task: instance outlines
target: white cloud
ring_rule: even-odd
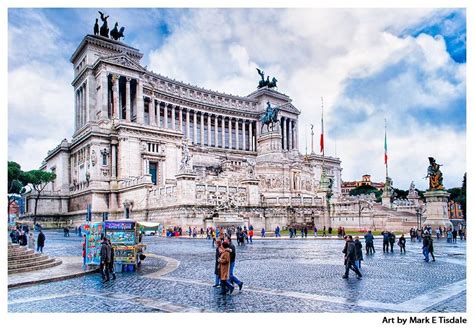
[[[278,77],[279,91],[289,95],[302,113],[300,120],[300,149],[304,151],[305,131],[304,122],[313,123],[319,130],[321,95],[325,101],[326,143],[327,153],[332,154],[336,140],[330,133],[332,127],[348,128],[343,134],[338,132],[337,152],[343,161],[343,177],[348,180],[359,178],[361,174],[370,173],[379,181],[384,178],[383,155],[383,117],[390,121],[390,172],[397,186],[407,187],[412,178],[418,186],[423,183],[417,175],[425,173],[427,156],[433,156],[445,165],[445,180],[455,186],[465,170],[465,131],[454,131],[446,127],[433,126],[414,120],[411,112],[431,106],[440,112],[448,110],[451,103],[465,94],[465,66],[454,63],[449,56],[443,39],[422,34],[415,38],[396,36],[403,31],[439,20],[447,11],[426,9],[414,10],[387,9],[371,10],[360,9],[224,10],[193,10],[168,13],[154,12],[143,14],[125,11],[115,12],[111,9],[111,15],[121,18],[121,23],[129,30],[141,28],[134,22],[141,21],[148,27],[154,19],[161,24],[165,18],[171,33],[160,48],[150,51],[148,67],[158,73],[199,86],[228,93],[245,95],[255,90],[259,78],[254,67],[262,67],[268,75]],[[51,64],[25,63],[9,73],[10,130],[28,131],[28,114],[32,109],[51,131],[37,133],[46,143],[55,141],[49,149],[71,134],[73,121],[72,92],[70,85],[72,73],[66,57]],[[408,67],[378,86],[378,99],[363,97],[369,92],[361,87],[356,98],[346,94],[346,89],[354,79],[368,79],[398,64]],[[40,28],[34,44],[46,45],[44,56],[49,59],[60,46],[57,41],[59,37],[52,26],[35,16]],[[10,27],[10,57],[27,55],[33,48],[19,49],[19,45],[30,46],[25,42],[16,46],[23,30]],[[143,31],[132,45],[140,49],[150,48],[148,40],[156,40],[157,32]],[[41,147],[35,147],[35,151],[30,153],[29,162],[39,163],[45,154]],[[361,115],[361,122],[347,122],[353,113]],[[342,115],[338,108],[344,108]]]

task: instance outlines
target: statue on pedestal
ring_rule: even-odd
[[[263,132],[263,128],[266,124],[268,131],[273,131],[274,126],[274,122],[275,123],[279,121],[278,117],[278,113],[281,109],[277,107],[273,108],[270,103],[271,102],[267,101],[267,107],[264,114],[260,117],[260,121],[262,124],[261,132]]]
[[[261,88],[267,86],[268,88],[272,88],[277,87],[277,83],[278,81],[274,76],[270,82],[270,79],[268,75],[266,79],[265,80],[265,75],[263,70],[261,70],[258,68],[256,68],[259,75],[260,75],[261,79],[259,82],[258,88]]]
[[[441,165],[436,163],[436,161],[433,157],[429,157],[429,160],[430,164],[427,169],[427,176],[424,178],[429,178],[429,190],[444,190],[443,181],[443,176],[441,171],[440,170],[440,166],[443,166]]]
[[[107,24],[107,20],[109,17],[110,16],[106,16],[100,11],[98,11],[100,15],[101,21],[102,19],[103,24],[100,28],[100,36],[102,36],[108,38],[109,36],[109,29]]]
[[[183,145],[182,157],[179,171],[182,172],[187,172],[192,171],[192,168],[190,163],[191,159],[191,155],[190,155],[188,146],[187,142],[184,142]]]

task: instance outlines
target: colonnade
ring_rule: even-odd
[[[298,128],[297,124],[297,120],[283,116],[280,119],[280,128],[282,135],[282,149],[287,150],[298,149],[298,139],[297,132]]]
[[[85,81],[76,89],[75,96],[75,108],[76,118],[75,120],[76,130],[82,127],[89,120],[87,108],[87,94],[88,96],[87,87],[87,81]]]
[[[150,125],[182,132],[184,136],[193,144],[197,145],[228,149],[256,151],[256,143],[257,121],[238,117],[200,111],[160,101],[154,98],[147,97],[145,100],[145,123]]]

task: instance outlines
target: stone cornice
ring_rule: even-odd
[[[128,54],[132,58],[136,59],[137,63],[143,56],[138,49],[129,46],[119,41],[117,41],[100,36],[96,36],[88,34],[84,38],[76,50],[71,57],[69,61],[73,63],[76,59],[81,53],[84,47],[88,44],[99,46],[101,48],[102,48],[114,51],[118,53],[124,53]]]

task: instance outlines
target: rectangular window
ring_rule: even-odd
[[[155,162],[150,162],[149,165],[149,173],[151,176],[152,183],[155,185],[157,185],[157,163]]]

